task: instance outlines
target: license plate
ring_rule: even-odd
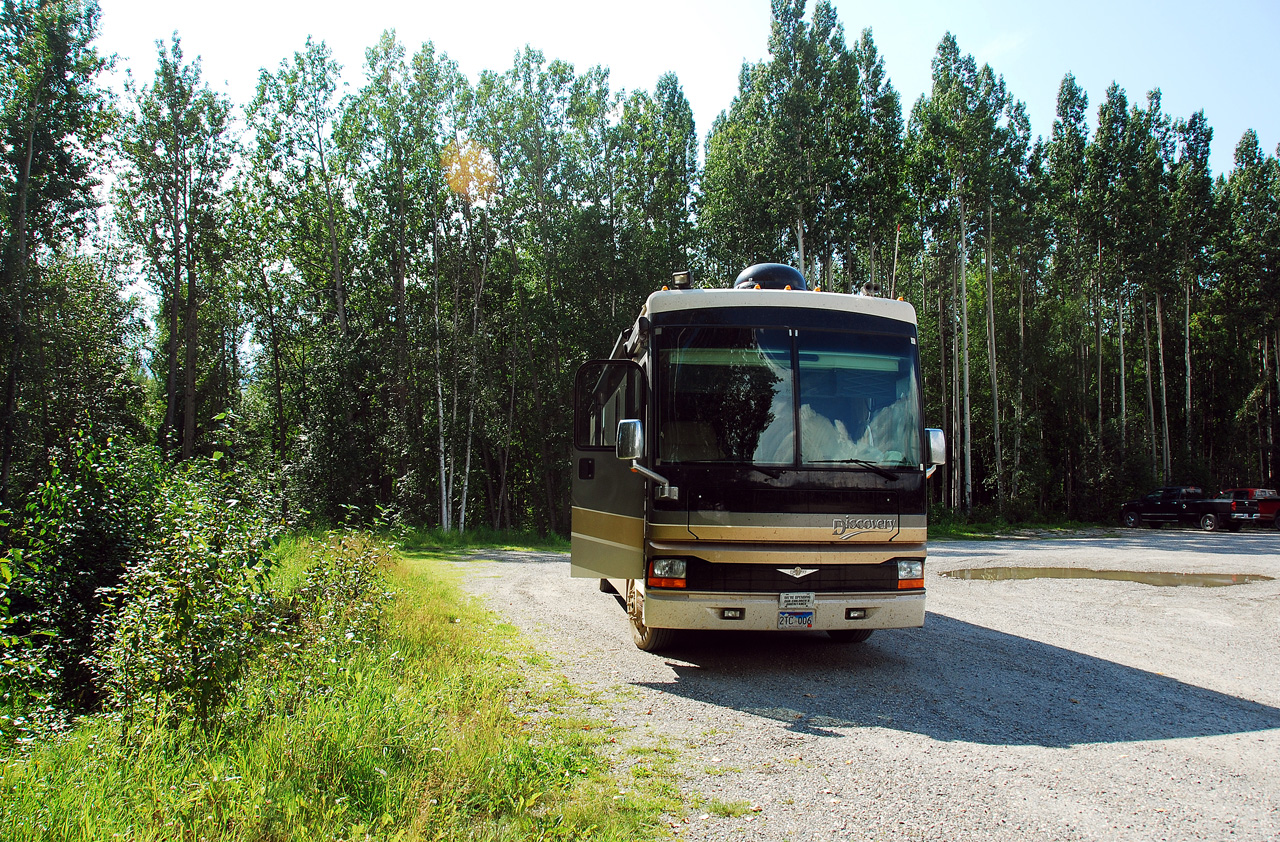
[[[778,630],[796,630],[813,629],[814,611],[778,611]]]
[[[815,592],[782,592],[779,596],[779,608],[783,610],[808,608],[811,609],[815,607]]]

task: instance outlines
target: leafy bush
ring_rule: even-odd
[[[38,712],[90,710],[98,701],[98,692],[87,664],[94,651],[94,636],[104,608],[97,592],[117,585],[125,568],[140,547],[159,474],[158,458],[152,450],[133,448],[111,438],[97,444],[86,431],[72,440],[67,451],[54,459],[48,479],[36,489],[19,512],[0,512],[0,565],[4,567],[2,596],[5,618],[0,628],[0,642],[6,655],[0,665],[0,690],[8,712],[0,718],[0,734],[25,730],[27,715]]]
[[[331,533],[318,548],[314,563],[306,573],[293,598],[300,610],[301,619],[313,639],[326,643],[332,641],[361,645],[371,643],[380,627],[382,609],[391,595],[385,588],[385,575],[395,561],[388,546],[367,533]]]
[[[247,662],[251,661],[266,624],[270,600],[265,590],[271,567],[270,542],[276,537],[274,528],[241,489],[206,465],[194,464],[170,472],[159,485],[142,546],[117,586],[103,591],[114,610],[102,617],[101,632],[107,647],[95,657],[100,679],[113,707],[120,711],[125,733],[139,705],[149,703],[154,718],[164,711],[173,721],[193,721],[206,729]]]

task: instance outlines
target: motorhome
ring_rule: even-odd
[[[678,630],[820,630],[840,641],[862,642],[876,629],[922,627],[925,618],[926,478],[945,460],[942,430],[925,429],[915,311],[902,300],[810,290],[800,271],[780,264],[760,264],[743,271],[732,288],[692,289],[685,274],[648,298],[634,324],[620,334],[610,358],[583,363],[575,380],[571,575],[594,578],[623,597],[637,647],[654,652],[670,644]]]

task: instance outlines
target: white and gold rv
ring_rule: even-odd
[[[824,630],[837,640],[863,641],[876,629],[923,626],[927,520],[925,480],[945,456],[942,432],[924,428],[915,311],[907,302],[808,290],[799,271],[779,264],[762,264],[743,271],[733,289],[688,289],[687,276],[649,297],[635,324],[620,336],[610,359],[587,362],[578,371],[575,387],[572,576],[599,578],[625,596],[634,639],[639,648],[652,651],[669,644],[676,629]]]

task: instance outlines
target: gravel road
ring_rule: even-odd
[[[1033,538],[933,543],[926,569],[928,615],[924,629],[877,632],[862,645],[836,644],[819,633],[688,634],[669,652],[654,656],[633,648],[623,607],[592,580],[570,579],[567,555],[493,551],[458,564],[467,586],[554,656],[569,681],[600,694],[596,713],[621,725],[617,763],[627,763],[626,747],[665,745],[678,751],[679,787],[694,811],[672,828],[679,838],[739,840],[1280,840],[1280,535],[1270,531],[1235,534],[1168,529],[1050,539]],[[944,570],[1000,566],[1269,574],[1275,581],[1215,588],[1154,586],[1132,582],[1070,579],[987,581],[943,578]],[[753,808],[743,816],[718,816],[716,806],[745,802]]]

